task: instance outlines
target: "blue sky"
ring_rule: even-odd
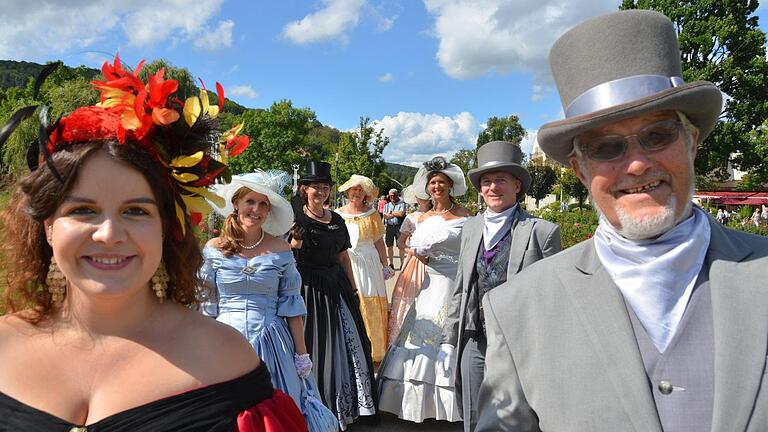
[[[559,98],[553,87],[546,60],[549,48],[559,35],[585,18],[616,10],[620,1],[588,0],[291,0],[273,1],[219,0],[14,0],[3,9],[0,32],[0,58],[41,62],[59,59],[72,66],[83,64],[96,68],[118,51],[123,61],[134,66],[141,59],[165,58],[176,66],[185,67],[212,87],[215,81],[221,81],[229,98],[251,108],[264,108],[281,99],[290,99],[296,107],[310,107],[322,123],[344,130],[355,128],[360,116],[368,116],[379,125],[392,140],[384,155],[387,161],[415,165],[436,154],[449,156],[460,149],[473,147],[479,131],[489,116],[518,115],[529,133],[522,146],[528,152],[540,125],[562,117]],[[758,15],[766,13],[762,5]]]

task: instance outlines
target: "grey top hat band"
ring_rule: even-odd
[[[669,77],[661,75],[636,75],[618,79],[603,83],[589,89],[574,99],[565,110],[565,117],[568,118],[590,113],[638,100],[671,88],[678,87],[684,84],[684,80],[680,77],[675,76]]]
[[[495,167],[496,166],[505,165],[505,166],[510,164],[510,161],[488,161],[477,167],[476,170],[484,170]]]

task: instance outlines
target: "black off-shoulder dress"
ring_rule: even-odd
[[[292,399],[278,390],[273,389],[266,366],[262,363],[259,367],[240,377],[158,400],[114,414],[99,421],[85,426],[73,424],[0,393],[0,431],[51,432],[103,432],[150,432],[228,432],[232,431],[249,432],[283,432],[306,431],[306,423]]]

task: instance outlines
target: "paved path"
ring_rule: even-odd
[[[463,431],[463,423],[459,422],[452,423],[443,421],[427,420],[422,423],[416,423],[400,420],[394,415],[386,413],[382,413],[380,417],[380,425],[369,425],[356,422],[351,425],[347,428],[347,432],[399,432],[406,431],[429,432],[454,432]]]

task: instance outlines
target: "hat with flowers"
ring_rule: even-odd
[[[161,68],[144,82],[138,76],[144,62],[140,62],[134,70],[124,69],[117,54],[112,65],[106,61],[101,69],[104,79],[91,82],[100,93],[100,102],[93,106],[81,107],[59,119],[50,128],[47,123],[47,107],[42,106],[39,115],[41,125],[38,145],[40,155],[57,179],[62,180],[52,161],[52,154],[74,143],[116,139],[121,145],[136,145],[149,154],[167,171],[170,186],[176,191],[176,216],[181,228],[181,235],[185,235],[186,217],[193,223],[212,210],[206,199],[223,205],[223,200],[205,188],[218,180],[227,181],[231,178],[225,160],[242,152],[249,145],[249,138],[241,134],[243,123],[225,132],[219,132],[212,123],[225,103],[222,85],[216,83],[218,105],[211,105],[207,89],[203,86],[199,94],[182,101],[176,97],[178,81],[164,78],[165,69]],[[34,114],[37,104],[18,110],[0,130],[0,147],[22,120]],[[59,64],[53,63],[44,69],[35,82],[35,99],[43,81]],[[28,158],[30,169],[38,169],[39,158]]]

